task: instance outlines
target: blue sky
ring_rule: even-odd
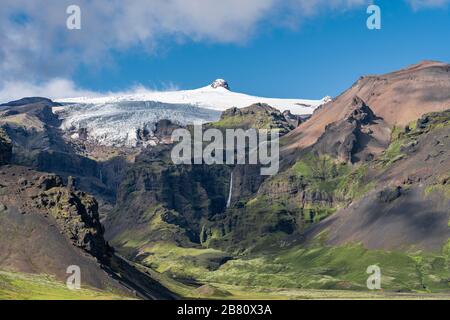
[[[83,90],[95,92],[123,91],[139,85],[154,89],[165,89],[174,87],[182,89],[196,88],[206,85],[216,78],[228,79],[232,90],[262,96],[285,97],[320,98],[326,95],[336,96],[351,85],[361,75],[389,72],[426,59],[450,62],[450,8],[448,0],[393,0],[375,1],[382,8],[382,29],[373,31],[366,28],[367,4],[359,5],[365,0],[334,0],[335,3],[347,1],[346,8],[329,7],[322,10],[323,2],[314,1],[313,13],[304,14],[300,11],[294,24],[274,23],[273,19],[284,19],[281,15],[271,19],[269,6],[258,9],[259,18],[252,19],[244,16],[212,26],[213,31],[207,29],[208,25],[194,24],[195,19],[186,20],[186,32],[182,23],[176,28],[170,25],[170,31],[156,37],[150,32],[139,34],[139,40],[124,38],[122,32],[141,32],[142,27],[137,31],[131,28],[140,23],[147,27],[146,21],[127,21],[128,25],[110,40],[102,29],[105,39],[104,46],[97,48],[95,42],[102,43],[102,38],[91,39],[87,37],[93,24],[85,23],[80,36],[65,36],[71,41],[55,46],[57,37],[43,33],[37,35],[49,40],[50,51],[42,49],[37,55],[45,58],[46,69],[31,72],[30,83],[51,81],[55,79],[68,79],[71,91]],[[38,20],[28,17],[29,13],[14,12],[15,16],[21,17],[17,23],[25,24]],[[42,61],[33,62],[35,54],[30,59],[29,71],[43,65]],[[46,90],[35,84],[33,88],[46,94]],[[425,5],[412,7],[411,2]],[[253,14],[252,8],[247,8],[249,15]],[[306,4],[305,0],[291,0]],[[307,8],[305,4],[301,4],[301,10]],[[85,47],[93,47],[92,53]],[[66,56],[72,60],[59,59]],[[105,24],[112,21],[100,21]]]
[[[115,67],[99,72],[89,72],[87,68],[81,68],[75,77],[77,83],[93,90],[121,90],[133,83],[139,83],[149,87],[164,88],[175,86],[182,88],[196,88],[207,84],[215,78],[224,78],[228,80],[233,90],[258,95],[285,97],[297,97],[320,98],[326,95],[335,96],[347,88],[361,75],[388,72],[427,58],[450,62],[450,13],[448,9],[428,9],[416,11],[404,2],[395,0],[377,2],[382,9],[382,30],[372,31],[366,28],[367,15],[364,7],[338,14],[330,13],[310,18],[295,29],[261,27],[254,39],[242,44],[217,44],[188,42],[178,46],[170,43],[167,50],[150,55],[144,51],[135,48],[120,54],[114,54]]]

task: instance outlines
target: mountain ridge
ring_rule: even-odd
[[[287,136],[284,151],[289,153],[312,145],[324,131],[326,125],[343,118],[350,112],[351,102],[357,95],[366,102],[379,117],[383,118],[390,127],[398,126],[403,127],[415,120],[425,113],[444,110],[450,106],[450,65],[445,63],[425,61],[415,65],[410,66],[398,71],[381,75],[362,77],[353,84],[350,88],[334,99],[316,110],[311,120],[301,125]]]
[[[450,83],[448,65],[432,62],[425,62],[387,75],[362,78],[340,96],[319,108],[308,120],[278,110],[266,104],[255,104],[242,108],[230,108],[221,113],[220,119],[208,123],[204,129],[275,128],[282,130],[279,174],[271,177],[261,177],[258,165],[174,165],[170,159],[171,142],[135,147],[119,147],[106,157],[94,157],[84,144],[85,130],[77,131],[78,136],[69,139],[62,128],[63,114],[42,103],[2,108],[0,112],[0,148],[8,151],[0,170],[6,173],[8,185],[0,183],[0,199],[6,208],[0,207],[0,217],[21,230],[17,219],[29,219],[73,211],[63,195],[82,199],[89,209],[96,206],[89,193],[97,198],[98,210],[94,220],[105,226],[105,238],[115,250],[110,268],[128,275],[137,288],[142,282],[156,286],[140,288],[145,298],[174,296],[153,281],[168,284],[184,297],[202,297],[202,292],[217,292],[228,297],[247,290],[260,294],[275,293],[288,288],[366,290],[366,266],[377,264],[383,269],[383,288],[388,291],[412,291],[449,292],[450,230],[449,226],[450,118],[447,92],[442,92]],[[30,183],[39,172],[49,172],[61,176],[61,184],[42,197],[50,200],[61,193],[55,208],[42,205],[38,215],[16,207],[14,203],[34,204],[28,195]],[[91,255],[105,250],[90,250],[81,237],[68,241],[66,234],[62,243],[68,248],[46,254],[49,258],[75,250]],[[72,224],[71,219],[65,224],[54,223],[64,234],[50,233],[32,243],[45,252],[46,236],[62,238]],[[176,125],[163,120],[157,123],[159,137],[164,141]],[[97,153],[113,151],[93,143],[92,147]],[[148,138],[149,131],[139,130],[139,137]],[[16,183],[23,190],[17,193],[10,192]],[[12,252],[18,251],[7,242],[1,242]],[[215,287],[203,291],[203,285]],[[21,237],[20,244],[29,239]]]

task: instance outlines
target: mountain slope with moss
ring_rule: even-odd
[[[0,268],[0,296],[30,298],[57,296],[64,298],[128,298],[167,299],[176,297],[221,299],[260,298],[274,299],[323,298],[449,298],[450,292],[450,152],[450,112],[442,95],[432,93],[441,90],[432,79],[449,79],[448,66],[426,63],[384,76],[363,78],[339,97],[319,109],[309,120],[276,110],[268,105],[257,104],[241,109],[231,108],[224,113],[219,121],[205,125],[203,129],[274,129],[281,133],[280,171],[272,177],[260,176],[260,165],[175,165],[170,158],[172,147],[169,136],[175,127],[167,123],[162,129],[164,144],[139,148],[110,149],[66,139],[59,128],[61,119],[49,109],[53,102],[47,100],[8,107],[0,113]],[[86,291],[75,294],[64,290],[65,267],[74,261],[85,269]],[[424,85],[418,96],[428,98],[422,109],[412,96],[404,97],[398,109],[388,103],[393,91],[411,82]],[[371,264],[381,267],[383,292],[367,292],[367,270]],[[401,115],[399,110],[408,110],[408,103],[412,103],[411,114]],[[28,286],[32,289],[28,296],[23,290]]]

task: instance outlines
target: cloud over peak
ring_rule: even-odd
[[[304,19],[329,11],[344,11],[370,4],[371,0],[235,0],[220,1],[200,0],[74,0],[2,0],[0,11],[0,34],[3,42],[0,48],[0,90],[14,82],[42,83],[41,88],[51,89],[50,83],[62,85],[61,79],[69,79],[80,65],[101,69],[113,63],[110,52],[131,50],[144,50],[151,54],[156,54],[164,43],[182,43],[187,41],[221,43],[244,43],[256,35],[263,24],[278,27],[297,25]],[[66,29],[67,7],[74,4],[81,7],[82,30],[70,30]],[[450,0],[407,0],[414,9],[447,5]],[[38,89],[37,85],[23,85],[26,92],[33,88]],[[70,82],[66,82],[64,89],[72,90]]]

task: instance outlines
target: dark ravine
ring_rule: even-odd
[[[0,165],[8,164],[11,160],[12,154],[12,143],[9,137],[5,131],[1,128],[0,129]]]

